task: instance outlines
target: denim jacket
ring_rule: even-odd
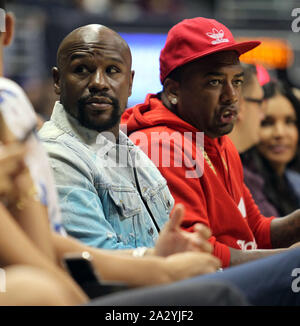
[[[50,163],[53,169],[61,207],[63,224],[68,234],[87,244],[95,247],[111,249],[134,248],[143,246],[153,247],[158,236],[159,231],[169,218],[169,214],[174,204],[174,200],[170,193],[166,182],[152,161],[120,130],[119,143],[109,139],[110,135],[85,128],[66,112],[60,103],[56,102],[50,121],[46,122],[39,133],[41,139],[50,157]]]

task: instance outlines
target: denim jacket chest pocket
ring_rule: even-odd
[[[174,204],[174,200],[171,195],[167,186],[166,182],[162,182],[158,184],[151,184],[151,185],[141,182],[141,188],[142,196],[145,202],[147,202],[148,206],[152,213],[154,217],[158,217],[156,219],[161,229],[163,225],[168,219]]]
[[[117,213],[120,217],[120,220],[124,220],[128,218],[132,217],[140,213],[141,213],[141,209],[140,202],[138,195],[134,189],[131,190],[127,189],[109,187],[108,191],[108,195],[114,205],[110,205],[109,215],[113,215]]]
[[[140,195],[135,188],[132,189],[116,187],[111,186],[107,192],[107,199],[109,203],[106,207],[110,207],[107,212],[107,219],[114,229],[119,240],[126,244],[135,247],[147,245],[148,247],[154,246],[158,234],[155,230],[153,223],[149,215],[147,214]]]

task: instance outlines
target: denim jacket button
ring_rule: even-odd
[[[149,235],[153,236],[152,235],[154,234],[154,231],[152,227],[148,230]]]

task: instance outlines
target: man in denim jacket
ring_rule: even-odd
[[[69,234],[91,246],[105,248],[118,249],[142,247],[153,247],[157,239],[159,231],[168,220],[174,201],[169,191],[165,180],[153,163],[139,148],[135,146],[119,128],[120,117],[124,110],[131,92],[134,73],[131,69],[131,55],[128,45],[118,34],[103,26],[97,25],[89,25],[72,32],[65,38],[58,49],[57,66],[53,68],[53,74],[55,91],[60,97],[60,101],[55,104],[51,120],[44,125],[39,133],[47,149],[54,172],[59,195],[64,227]]]

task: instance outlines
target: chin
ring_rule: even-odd
[[[223,127],[218,130],[218,134],[217,137],[220,137],[228,134],[233,130],[234,124],[229,124]]]
[[[292,159],[293,158],[289,155],[290,156],[280,156],[268,155],[270,156],[266,156],[264,157],[272,163],[277,165],[281,164],[279,165],[287,165]]]

